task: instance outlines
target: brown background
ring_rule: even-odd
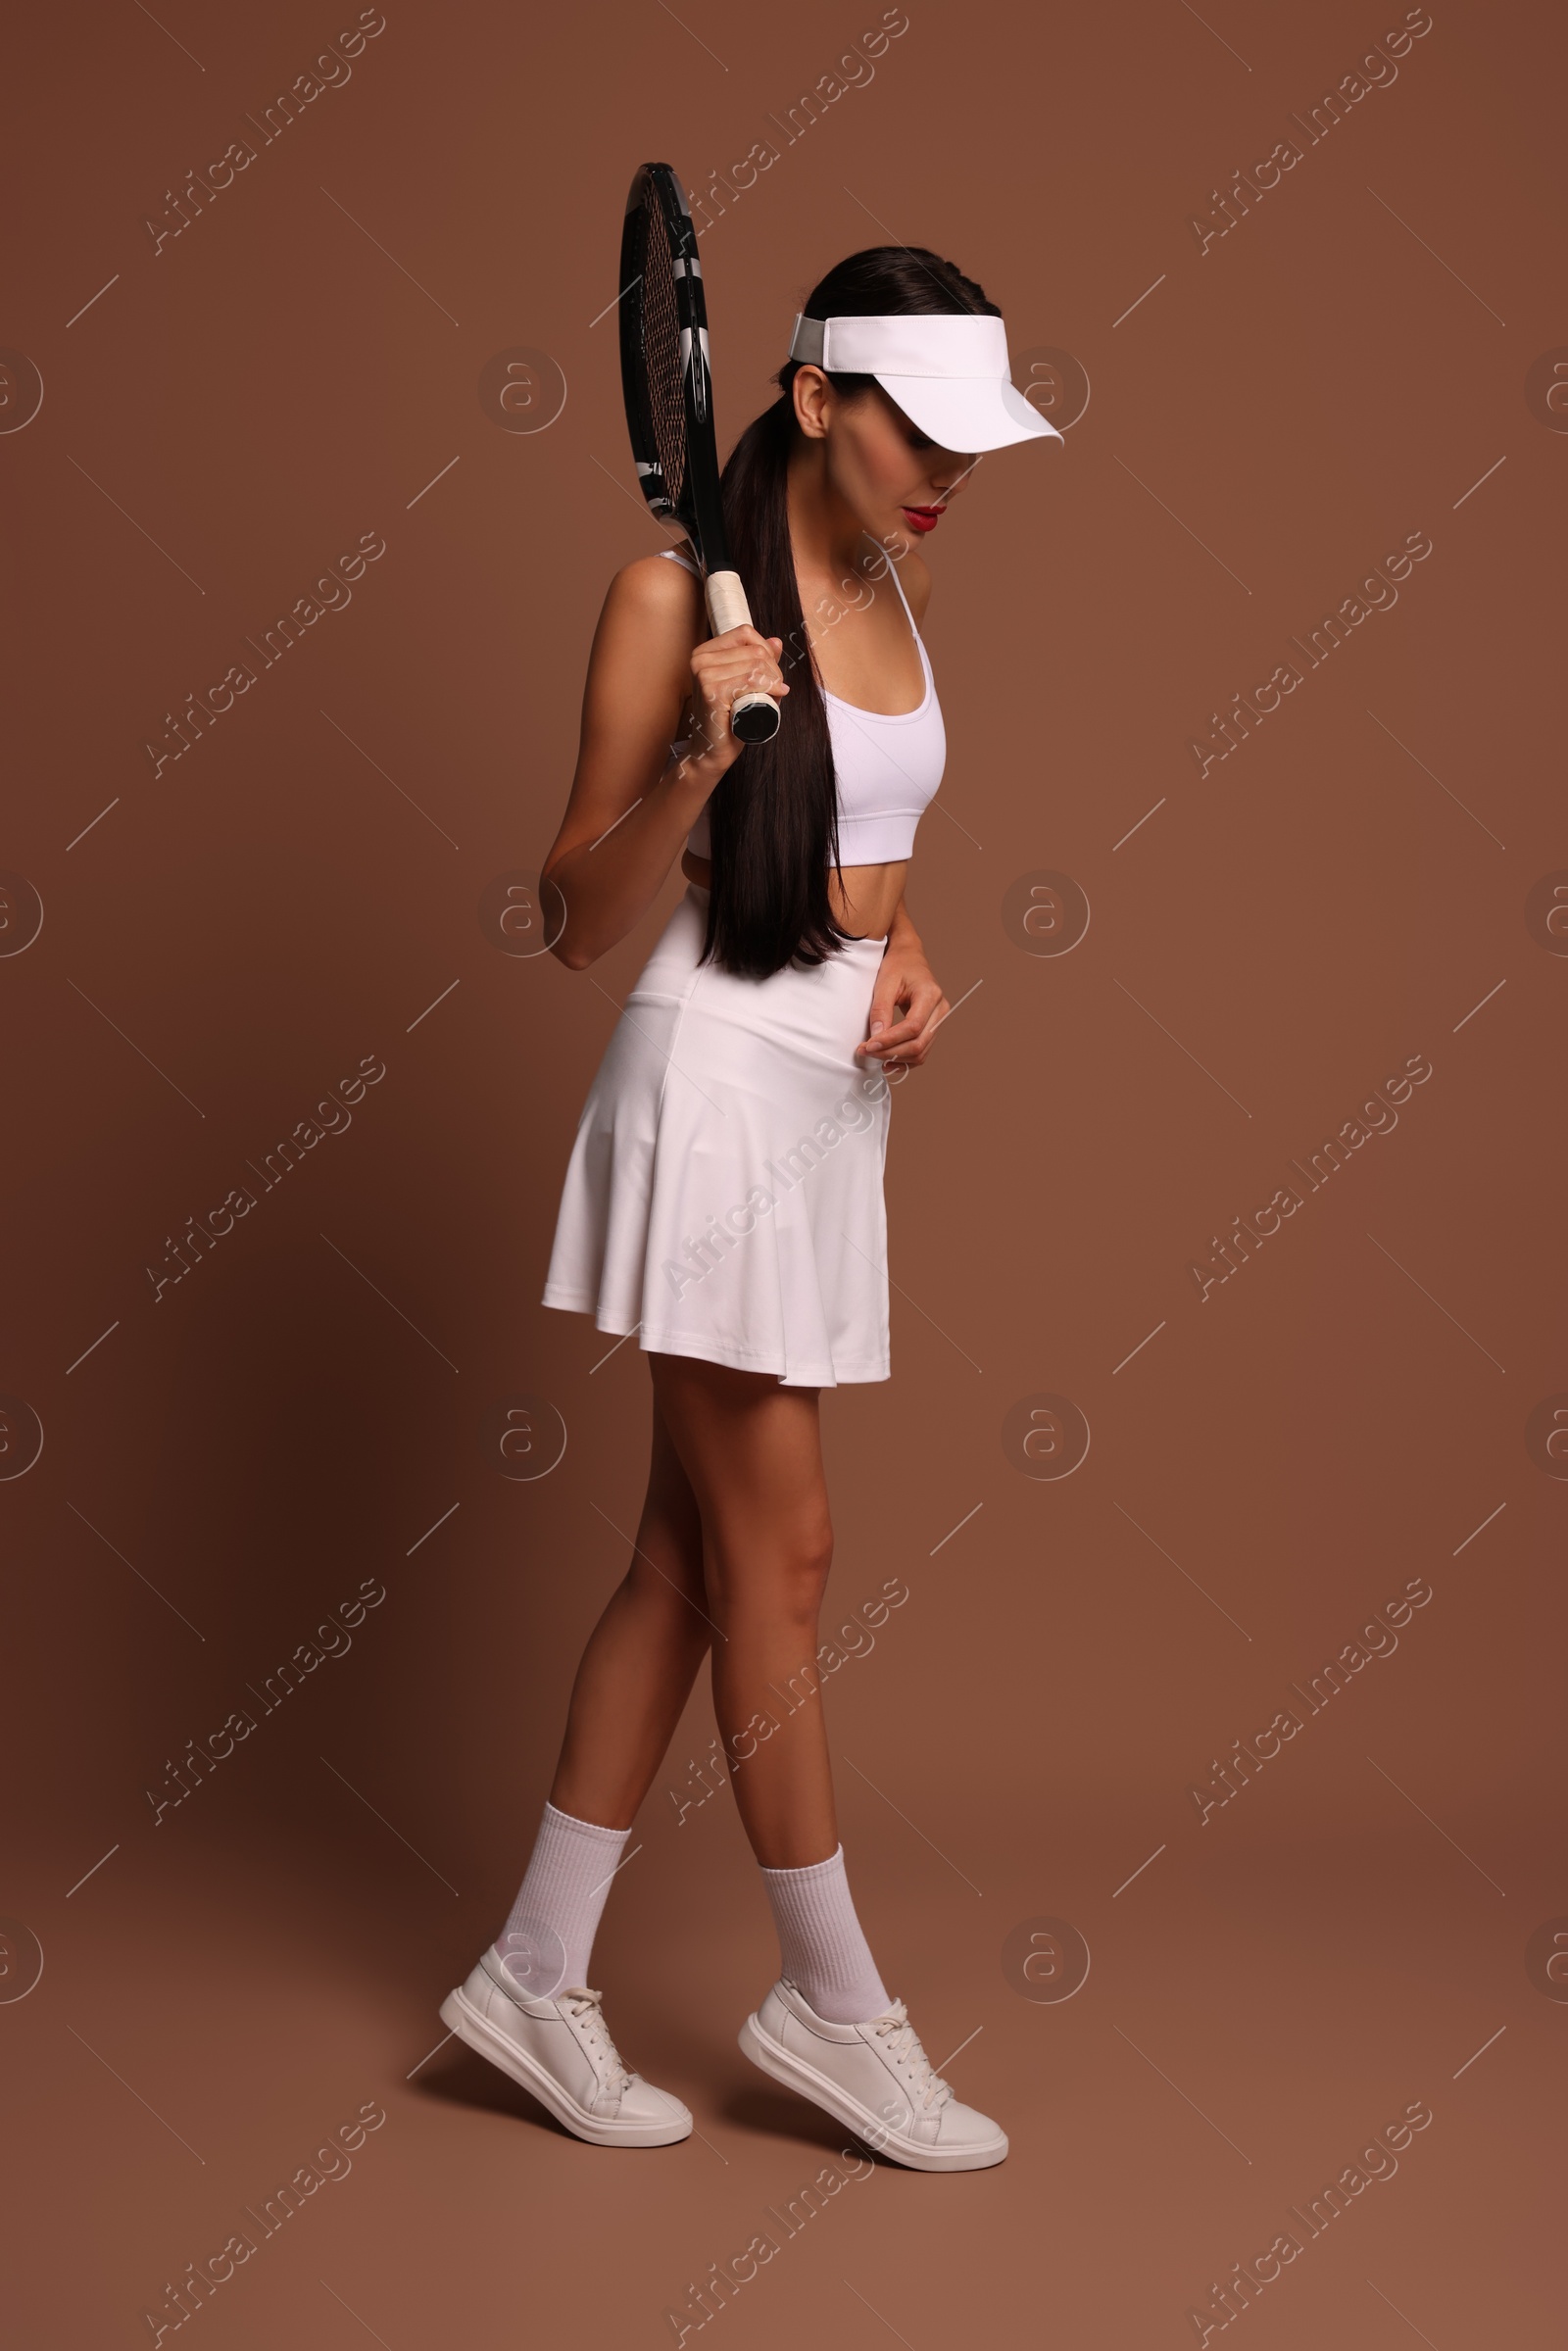
[[[1554,681],[1566,440],[1526,372],[1562,343],[1561,23],[1550,10],[1444,0],[1399,68],[1206,254],[1189,226],[1402,12],[1233,0],[1072,12],[910,3],[908,30],[704,236],[725,432],[759,409],[801,295],[843,253],[889,236],[946,251],[1003,303],[1014,349],[1068,352],[1092,390],[1063,446],[992,459],[942,535],[928,634],[952,740],[910,899],[957,1014],[893,1115],[894,1380],[825,1401],[840,1538],[834,1623],[899,1575],[910,1597],[830,1690],[847,1849],[875,1950],[956,2086],[1013,2133],[1001,2172],[934,2180],[879,2165],[792,2239],[709,2331],[738,2346],[1194,2342],[1188,2312],[1416,2099],[1434,2123],[1237,2322],[1253,2347],[1546,2344],[1564,2015],[1526,1945],[1568,1906],[1561,1865],[1560,1485],[1526,1448],[1528,1415],[1567,1385],[1558,1213],[1564,965],[1526,899],[1567,860]],[[218,2347],[673,2342],[664,2313],[832,2156],[841,2135],[752,2075],[733,2039],[774,1964],[765,1910],[727,1793],[676,1818],[712,1725],[702,1693],[640,1822],[595,1961],[622,2046],[693,2105],[701,2136],[641,2158],[580,2147],[440,2033],[434,2008],[502,1921],[533,1835],[578,1644],[622,1570],[645,1464],[647,1378],[637,1353],[537,1304],[572,1123],[655,918],[586,978],[499,949],[485,893],[539,864],[567,787],[585,648],[609,573],[657,542],[630,485],[612,338],[617,214],[634,164],[667,156],[697,186],[743,156],[881,13],[833,5],[544,12],[395,0],[345,86],[325,93],[160,253],[143,225],[354,18],[302,0],[249,14],[168,4],[38,12],[13,36],[8,344],[42,375],[42,410],[0,448],[12,521],[10,916],[7,998],[9,1267],[0,1385],[39,1418],[43,1454],[7,1485],[7,1866],[8,2335],[29,2346],[150,2341],[144,2315],[367,2100],[388,2121],[200,2313]],[[1200,1303],[1188,1265],[1411,1054],[1433,1077],[1239,1275]],[[1200,780],[1186,742],[1414,531],[1434,552],[1239,752]],[[1413,1577],[1433,1590],[1400,1638],[1205,1826],[1188,1791]],[[386,555],[186,756],[155,776],[143,743],[368,531]],[[353,1116],[156,1302],[146,1269],[367,1054],[387,1065]],[[352,1641],[156,1825],[147,1792],[368,1578],[386,1590]],[[1071,1399],[1093,1439],[1071,1478],[1025,1477],[1002,1443],[1008,1411],[1043,1392]],[[1026,954],[1002,918],[1010,886],[1051,869],[1088,894],[1090,929],[1066,955]],[[520,345],[549,355],[568,393],[548,430],[503,431],[480,371]],[[1091,1973],[1069,2000],[1025,1999],[1003,1947],[1048,1917],[1086,1940]],[[547,1399],[570,1440],[548,1477],[499,1475],[491,1416],[520,1394]]]

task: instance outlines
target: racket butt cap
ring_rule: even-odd
[[[777,733],[780,723],[779,704],[762,693],[739,697],[730,711],[730,727],[735,736],[745,744],[760,744],[771,740]]]

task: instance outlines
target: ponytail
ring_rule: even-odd
[[[745,748],[712,794],[709,811],[713,877],[704,956],[742,976],[763,979],[790,961],[808,966],[823,963],[843,936],[831,913],[827,874],[838,864],[837,799],[828,719],[806,631],[788,526],[787,473],[796,428],[788,390],[744,431],[723,471],[722,488],[730,561],[744,582],[759,633],[783,639],[780,667],[792,691],[781,703],[779,730],[769,744]]]

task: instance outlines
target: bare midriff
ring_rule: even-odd
[[[904,892],[907,861],[845,868],[829,874],[830,908],[839,927],[856,938],[885,939]],[[682,854],[681,869],[687,880],[705,889],[711,887],[711,861],[688,850]]]

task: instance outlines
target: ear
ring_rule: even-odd
[[[807,438],[826,438],[828,426],[827,419],[833,397],[832,388],[824,371],[812,364],[804,364],[799,367],[792,385],[792,397],[796,421]]]

